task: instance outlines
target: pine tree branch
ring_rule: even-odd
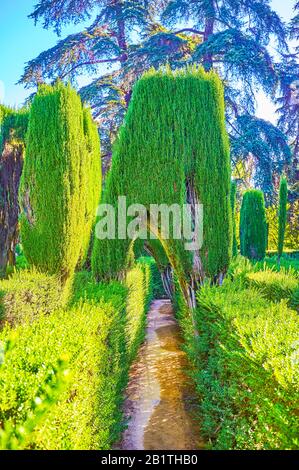
[[[202,35],[204,35],[204,31],[200,31],[196,29],[192,28],[185,28],[181,29],[172,33],[173,34],[177,35],[178,34],[185,32],[190,32],[196,34],[204,36]]]
[[[102,59],[94,61],[88,61],[76,64],[76,65],[69,70],[63,74],[58,77],[61,79],[63,79],[70,74],[75,70],[80,67],[90,65],[95,65],[103,63],[114,62],[119,61],[121,60],[121,56],[118,57],[105,59]]]

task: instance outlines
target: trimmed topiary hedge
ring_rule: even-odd
[[[299,279],[284,270],[277,272],[268,269],[263,271],[251,272],[247,274],[247,279],[250,285],[259,289],[268,300],[275,302],[279,302],[283,299],[289,300],[289,305],[296,309],[299,309],[298,295],[299,291]]]
[[[125,285],[115,282],[107,284],[96,284],[87,272],[80,273],[75,276],[73,297],[68,308],[56,310],[49,315],[39,315],[34,322],[25,322],[14,328],[7,326],[0,334],[0,343],[4,350],[4,361],[0,368],[0,380],[2,392],[0,396],[0,449],[111,449],[112,445],[118,440],[123,429],[122,414],[123,392],[127,383],[129,368],[144,334],[146,310],[151,299],[151,281],[149,267],[138,264],[129,271]]]
[[[195,337],[190,319],[180,311],[179,318],[183,328],[186,350],[193,367],[191,372],[197,389],[199,401],[199,422],[203,438],[215,449],[227,450],[238,449],[256,450],[261,449],[299,449],[298,441],[299,425],[298,421],[299,403],[298,399],[299,383],[298,365],[299,349],[298,338],[299,330],[297,313],[287,307],[286,300],[276,303],[271,303],[255,288],[246,288],[241,278],[232,282],[228,278],[220,288],[204,286],[198,294],[198,309],[195,317],[199,335]]]
[[[57,276],[53,275],[52,276],[32,270],[28,271],[23,270],[14,274],[8,279],[0,280],[0,325],[3,326],[6,322],[14,326],[20,323],[30,323],[38,317],[48,314],[62,306],[63,300],[62,289],[61,284]]]
[[[232,237],[232,226],[230,200],[230,160],[229,143],[225,125],[223,86],[218,76],[214,73],[207,73],[201,68],[192,68],[173,71],[165,67],[163,70],[148,70],[135,85],[126,117],[113,150],[112,165],[105,184],[104,202],[112,204],[117,212],[118,196],[127,196],[127,207],[134,203],[142,204],[149,210],[150,204],[183,205],[188,199],[197,198],[203,205],[203,245],[200,251],[202,266],[201,277],[217,278],[226,272],[231,257]],[[130,246],[130,240],[121,240],[117,239],[95,239],[92,258],[92,269],[96,278],[100,279],[117,277],[126,267],[127,256]],[[192,252],[185,250],[182,241],[173,239],[171,235],[167,241],[167,251],[166,264],[171,263],[174,269],[181,269],[180,275],[193,273]]]
[[[72,276],[78,262],[83,262],[87,249],[92,225],[95,219],[95,213],[100,195],[100,183],[101,177],[99,139],[95,125],[92,121],[88,110],[84,110],[79,96],[70,86],[65,86],[60,82],[53,86],[41,86],[31,106],[27,139],[26,155],[20,188],[21,222],[21,239],[25,255],[29,262],[43,272],[60,275],[63,282]]]

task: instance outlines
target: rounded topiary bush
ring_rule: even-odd
[[[264,196],[262,192],[258,190],[249,190],[244,193],[241,209],[240,218],[240,241],[241,255],[253,260],[259,260],[264,258],[266,253],[267,239],[267,226],[265,209]]]
[[[100,192],[101,173],[100,168],[100,153],[98,133],[88,110],[83,109],[80,97],[71,87],[58,82],[55,86],[42,85],[32,103],[29,120],[25,161],[20,190],[21,222],[21,238],[25,255],[29,262],[42,271],[60,275],[63,282],[72,276],[78,262],[82,261],[86,252]]]

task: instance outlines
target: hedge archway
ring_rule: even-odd
[[[230,182],[231,176],[228,138],[225,127],[223,87],[219,77],[213,72],[206,73],[202,68],[193,67],[173,72],[168,68],[157,70],[152,69],[145,73],[135,86],[126,117],[114,147],[111,169],[107,177],[103,202],[111,205],[119,212],[119,196],[126,196],[127,205],[142,204],[150,212],[151,204],[180,205],[189,204],[193,209],[197,203],[203,204],[203,244],[201,248],[193,251],[185,250],[184,240],[170,239],[164,240],[159,228],[152,227],[146,218],[148,232],[158,230],[156,234],[164,250],[162,266],[171,266],[179,282],[188,306],[195,307],[195,289],[207,279],[221,283],[228,267],[231,256],[232,238],[232,223],[230,199]],[[95,239],[92,257],[92,267],[95,277],[99,279],[119,277],[126,268],[127,256],[130,246],[130,240],[117,236],[113,239]],[[154,249],[159,251],[156,240],[149,245]],[[116,215],[116,227],[120,219]],[[127,216],[127,224],[132,219]]]

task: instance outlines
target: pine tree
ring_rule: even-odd
[[[281,173],[287,164],[291,164],[291,153],[290,148],[287,144],[287,139],[283,132],[270,123],[258,118],[248,115],[244,115],[237,118],[234,124],[236,135],[231,138],[232,159],[235,165],[242,162],[246,163],[251,161],[254,165],[254,171],[252,176],[254,180],[255,186],[262,189],[267,203],[271,203],[273,199],[273,176]],[[261,135],[264,135],[261,141]]]
[[[99,158],[100,151],[94,127],[87,112],[83,110],[80,98],[75,91],[59,82],[53,87],[42,85],[34,99],[30,112],[25,163],[21,181],[20,193],[21,215],[21,239],[27,260],[42,271],[60,274],[63,283],[71,278],[79,259],[83,259],[87,248],[91,227],[94,219],[100,185]]]
[[[258,190],[249,190],[244,193],[242,203],[240,217],[240,241],[241,255],[253,260],[260,260],[265,257],[267,242],[267,226],[265,208],[264,197],[262,192]]]
[[[203,63],[206,70],[213,68],[220,71],[226,85],[226,100],[227,122],[231,141],[232,159],[234,165],[250,157],[254,156],[258,170],[256,177],[256,185],[266,193],[271,195],[273,190],[272,175],[275,171],[281,173],[284,163],[290,159],[290,154],[285,136],[271,124],[254,117],[255,105],[254,89],[258,86],[269,95],[278,79],[272,59],[267,49],[270,37],[275,38],[279,50],[287,51],[286,36],[286,31],[283,24],[278,16],[271,8],[268,0],[249,0],[245,2],[232,0],[212,0],[191,2],[187,0],[174,0],[169,2],[163,14],[163,18],[167,24],[175,29],[182,20],[192,22],[192,27],[186,29],[192,34],[200,38],[200,42],[191,54],[191,60]]]
[[[237,185],[235,181],[231,181],[231,189],[230,196],[232,215],[232,235],[233,233],[232,240],[232,255],[235,256],[238,254],[237,242],[236,231],[236,199]]]
[[[280,182],[279,195],[279,200],[278,223],[278,263],[280,263],[280,259],[282,255],[283,251],[285,232],[286,228],[287,216],[287,200],[288,194],[287,181],[285,177],[283,177]]]
[[[273,191],[272,172],[282,172],[283,165],[290,157],[286,137],[272,125],[258,120],[254,116],[255,101],[253,88],[260,87],[270,95],[279,77],[267,48],[270,38],[275,38],[279,50],[287,51],[286,30],[278,15],[271,9],[268,0],[208,0],[202,1],[176,0],[159,3],[154,0],[103,0],[99,2],[74,0],[65,2],[40,0],[31,16],[36,21],[42,21],[45,28],[53,28],[60,34],[63,25],[85,20],[90,16],[95,16],[93,23],[81,33],[69,36],[28,63],[21,81],[29,87],[44,80],[53,80],[57,78],[75,80],[81,73],[90,75],[95,78],[80,91],[83,99],[91,104],[95,116],[99,118],[103,132],[102,141],[105,154],[110,155],[110,145],[123,119],[131,95],[132,85],[151,66],[158,67],[167,63],[174,69],[179,68],[190,62],[200,63],[208,70],[213,68],[222,75],[226,88],[227,122],[232,143],[232,155],[234,164],[247,159],[249,155],[255,157],[259,171],[257,175],[257,183],[267,195]]]
[[[87,87],[82,88],[81,93],[83,100],[89,102],[93,109],[95,117],[101,117],[102,143],[106,149],[110,149],[110,141],[114,136],[122,120],[130,98],[132,85],[136,78],[136,73],[128,69],[128,56],[133,45],[132,40],[132,33],[140,39],[150,19],[152,9],[156,1],[142,0],[125,1],[121,0],[107,0],[95,1],[69,0],[62,2],[58,0],[40,0],[30,17],[36,22],[42,22],[45,29],[52,28],[59,35],[66,24],[76,24],[93,17],[92,23],[81,32],[76,34],[72,34],[61,40],[52,48],[42,53],[35,59],[30,61],[26,67],[21,82],[30,87],[44,81],[52,81],[58,78],[75,83],[78,76],[85,74],[95,77]],[[136,30],[141,31],[137,35]]]
[[[291,223],[290,228],[295,234],[297,229],[298,212],[299,184],[298,185],[299,177],[299,47],[296,42],[299,38],[299,3],[297,0],[294,5],[294,16],[290,22],[289,29],[290,39],[294,41],[294,47],[285,54],[282,55],[281,61],[276,67],[280,79],[276,102],[278,106],[277,111],[279,118],[278,123],[279,129],[287,136],[290,146],[292,155],[286,170],[288,181],[288,189],[289,193],[288,198],[290,203],[289,214],[288,216]]]
[[[299,71],[299,44],[293,48],[293,51],[282,56],[281,64],[279,64],[280,82],[280,90],[281,94],[277,101],[280,106],[278,110],[280,116],[279,125],[283,131],[287,133],[288,137],[292,139],[291,144],[294,156],[297,160],[298,164],[299,154]],[[297,0],[294,6],[295,16],[290,20],[289,31],[290,39],[295,41],[299,40],[299,3]]]

